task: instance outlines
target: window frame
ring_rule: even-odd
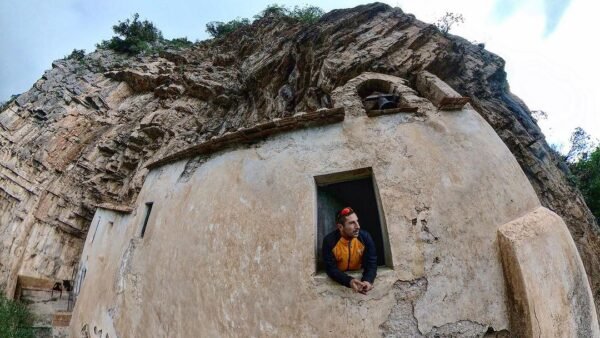
[[[326,186],[332,184],[348,182],[368,178],[370,178],[380,223],[383,248],[384,261],[384,265],[379,266],[379,268],[385,267],[393,270],[394,266],[391,252],[391,248],[385,215],[375,175],[371,167],[365,167],[356,169],[331,172],[319,174],[313,176],[314,184],[314,234],[315,234],[313,258],[314,264],[314,273],[319,274],[324,273],[324,269],[319,269],[318,263],[319,255],[319,241],[324,239],[319,237],[319,187]]]

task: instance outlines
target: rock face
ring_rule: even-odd
[[[317,24],[308,25],[267,17],[220,40],[206,41],[184,50],[163,52],[158,55],[132,58],[106,51],[93,52],[81,61],[57,61],[29,91],[21,95],[0,112],[0,287],[12,295],[19,275],[69,280],[77,264],[96,206],[103,203],[130,205],[135,201],[148,171],[145,166],[175,152],[222,134],[300,112],[332,107],[332,90],[365,71],[394,75],[416,83],[418,71],[426,70],[439,77],[463,96],[469,97],[474,108],[495,130],[517,159],[543,205],[564,219],[581,255],[595,298],[600,299],[600,242],[598,227],[579,193],[567,182],[564,165],[553,154],[525,104],[509,91],[502,59],[459,37],[442,35],[435,27],[419,21],[398,9],[380,3],[327,13]]]

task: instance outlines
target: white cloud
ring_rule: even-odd
[[[402,1],[400,4],[404,11],[415,14],[422,21],[433,22],[447,11],[462,13],[466,22],[452,30],[453,34],[461,35],[467,39],[485,43],[487,49],[497,54],[506,60],[506,68],[511,91],[524,100],[530,109],[547,111],[549,118],[539,123],[549,143],[567,144],[571,133],[577,126],[581,126],[594,137],[600,138],[600,86],[596,79],[600,79],[600,68],[595,66],[598,48],[592,31],[599,5],[592,1],[574,0],[562,14],[561,20],[552,34],[544,37],[547,26],[547,16],[544,1],[540,0],[521,1],[510,15],[498,20],[493,2],[473,1],[462,0],[453,2],[441,1]]]

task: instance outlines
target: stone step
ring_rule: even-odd
[[[71,312],[55,312],[53,315],[52,322],[52,326],[55,327],[67,327],[69,326],[72,314]]]

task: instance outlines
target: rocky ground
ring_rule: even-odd
[[[600,240],[598,226],[579,193],[568,180],[566,167],[552,152],[525,104],[510,92],[501,58],[459,37],[445,35],[433,26],[419,21],[413,16],[383,4],[371,4],[350,9],[331,11],[315,24],[304,24],[288,20],[266,17],[221,39],[208,40],[182,50],[168,50],[153,55],[133,57],[102,50],[89,54],[82,60],[59,60],[28,90],[0,111],[0,289],[13,290],[17,274],[63,279],[70,279],[76,266],[96,205],[102,203],[129,205],[133,203],[148,171],[145,166],[167,155],[215,136],[276,118],[333,106],[330,95],[333,90],[364,71],[378,72],[402,77],[414,84],[417,71],[427,70],[444,80],[460,93],[471,98],[471,104],[493,127],[518,160],[544,205],[564,218],[576,243],[588,274],[596,301],[600,298]]]

